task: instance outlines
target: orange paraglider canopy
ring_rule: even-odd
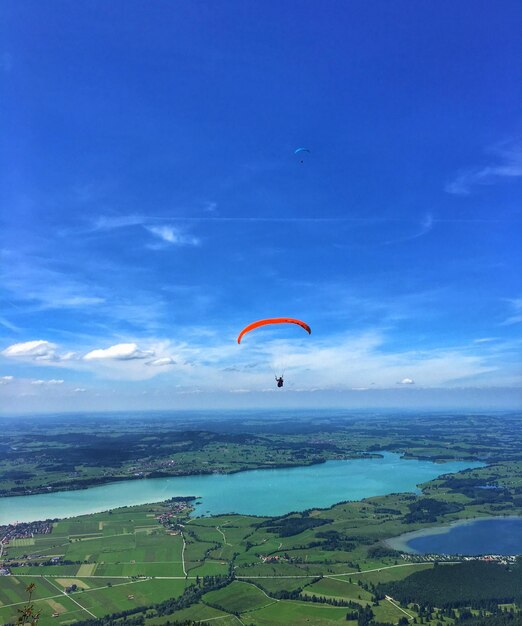
[[[245,334],[259,327],[272,324],[281,324],[290,323],[295,324],[300,326],[304,329],[311,335],[311,330],[309,326],[304,322],[300,320],[291,318],[270,318],[256,321],[246,326],[240,333],[237,339],[238,344],[240,344],[242,339]]]

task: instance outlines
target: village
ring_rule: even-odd
[[[182,525],[177,522],[177,516],[182,515],[186,515],[188,511],[192,509],[191,501],[195,500],[195,497],[180,497],[169,500],[163,504],[167,506],[169,510],[156,515],[155,518],[159,523],[170,530],[172,534],[179,534]]]
[[[11,540],[20,539],[33,538],[35,534],[41,535],[44,534],[50,534],[52,531],[52,527],[54,520],[45,520],[26,523],[16,523],[0,526],[0,545],[7,545]]]
[[[480,555],[460,555],[438,554],[426,554],[422,555],[418,554],[412,554],[402,553],[401,558],[406,561],[414,563],[421,563],[452,562],[450,563],[476,561],[493,562],[505,565],[514,564],[518,557],[514,555],[500,555],[496,554]]]

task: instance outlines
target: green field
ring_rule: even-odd
[[[246,623],[257,626],[282,625],[298,626],[306,623],[310,623],[317,626],[328,626],[341,623],[347,624],[353,626],[356,622],[347,622],[345,618],[346,613],[346,609],[324,605],[314,605],[310,603],[304,603],[282,600],[282,601],[272,604],[263,609],[248,614]]]
[[[215,608],[221,608],[226,611],[232,613],[242,613],[263,607],[275,601],[268,597],[265,593],[251,583],[235,581],[225,588],[205,594],[202,599],[203,602]]]
[[[312,584],[304,590],[305,595],[315,595],[324,596],[329,598],[342,599],[349,599],[364,605],[372,602],[372,595],[367,591],[363,589],[356,584],[343,580],[328,578],[324,578],[319,581]]]

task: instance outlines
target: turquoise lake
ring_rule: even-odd
[[[247,514],[274,516],[315,507],[327,507],[344,500],[359,500],[367,497],[399,492],[412,492],[417,490],[417,485],[446,473],[458,472],[466,468],[481,467],[483,463],[453,462],[438,464],[423,460],[403,459],[396,453],[384,453],[381,458],[338,460],[311,466],[279,469],[263,469],[230,474],[218,474],[135,480],[109,484],[82,490],[4,498],[0,498],[0,524],[32,521],[50,518],[61,518],[96,512],[119,507],[160,501],[176,496],[196,496],[201,498],[194,515],[207,515],[233,512]]]
[[[460,521],[446,526],[408,533],[386,541],[387,544],[396,549],[416,554],[454,554],[474,556],[487,554],[504,555],[513,555],[522,554],[522,517],[508,516],[510,517],[481,518],[473,520]]]

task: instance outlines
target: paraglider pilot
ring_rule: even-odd
[[[283,387],[284,382],[283,377],[284,376],[277,377],[276,375],[275,379],[277,384],[278,389],[279,388]]]

